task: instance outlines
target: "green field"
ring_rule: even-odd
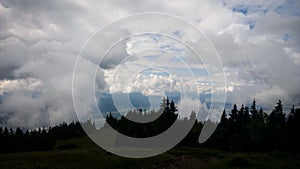
[[[16,168],[33,169],[40,169],[44,168],[49,169],[82,169],[87,168],[96,169],[94,168],[105,169],[120,168],[137,169],[141,168],[146,169],[162,168],[171,169],[182,169],[205,168],[212,169],[241,168],[282,169],[300,169],[300,154],[282,153],[277,152],[271,153],[233,153],[197,148],[177,147],[161,155],[155,157],[142,159],[133,159],[120,157],[107,152],[103,150],[90,141],[88,137],[83,137],[74,139],[57,141],[55,151],[41,152],[26,152],[22,153],[0,154],[0,169],[12,169]]]

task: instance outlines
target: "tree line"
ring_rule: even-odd
[[[204,123],[216,123],[211,121],[202,122],[196,119],[196,113],[192,112],[189,118],[182,118],[178,116],[178,111],[175,103],[167,98],[163,98],[162,102],[158,110],[146,111],[141,109],[129,111],[126,115],[122,115],[121,118],[114,117],[111,113],[107,113],[105,126],[99,130],[104,129],[109,125],[120,133],[137,138],[144,138],[154,136],[163,132],[169,128],[177,120],[178,130],[180,126],[192,124],[193,126],[187,136],[176,146],[200,147],[223,150],[224,151],[234,151],[247,152],[252,151],[259,152],[282,151],[300,151],[300,139],[299,135],[300,127],[300,109],[292,107],[289,113],[284,113],[282,102],[279,100],[273,110],[269,113],[264,112],[262,108],[257,109],[256,101],[253,101],[250,107],[242,105],[239,108],[235,103],[229,112],[223,111],[220,121],[217,128],[211,137],[203,144],[198,144],[198,138],[203,127]],[[20,128],[12,129],[14,128],[0,127],[0,153],[5,153],[27,151],[46,151],[53,150],[57,140],[87,136],[82,127],[83,126],[97,130],[91,120],[82,123],[78,122],[64,123],[53,127],[30,130],[25,131]],[[124,146],[126,143],[119,142],[117,138],[115,145]],[[148,119],[154,119],[153,121],[145,123],[140,123]]]
[[[255,99],[249,107],[242,104],[239,109],[235,103],[230,112],[223,111],[220,122],[218,122],[218,126],[213,134],[205,143],[201,144],[198,143],[198,139],[204,123],[215,123],[211,121],[204,122],[196,120],[196,113],[192,112],[189,118],[182,118],[178,117],[177,110],[172,100],[170,103],[168,98],[164,98],[158,111],[142,112],[142,110],[134,111],[130,111],[119,119],[109,114],[107,115],[106,122],[113,128],[119,132],[128,136],[139,138],[142,138],[154,136],[164,131],[170,127],[177,118],[179,121],[178,126],[189,124],[187,123],[194,123],[192,128],[185,138],[177,146],[202,147],[216,149],[227,151],[235,151],[246,152],[253,151],[258,152],[281,151],[300,151],[300,139],[299,135],[300,127],[300,109],[295,109],[293,106],[288,114],[284,112],[282,103],[280,99],[270,114],[268,114],[261,108],[257,108]],[[144,119],[161,114],[157,119],[148,123],[140,123],[131,121],[128,119]],[[123,146],[116,138],[116,145]]]
[[[293,106],[288,114],[284,113],[282,102],[279,100],[273,110],[268,114],[261,109],[257,109],[255,99],[249,108],[243,105],[239,108],[234,104],[231,111],[227,114],[225,110],[224,111],[217,129],[213,135],[204,145],[208,147],[231,151],[255,151],[259,152],[274,151],[299,151],[300,145],[299,147],[300,115],[300,109],[295,109]]]
[[[95,125],[89,120],[83,123],[77,122],[72,122],[68,124],[64,122],[62,124],[47,128],[41,128],[30,130],[25,131],[19,127],[15,129],[11,128],[3,127],[0,126],[0,153],[24,152],[27,151],[47,151],[55,149],[55,144],[57,140],[68,139],[76,137],[81,137],[87,135],[82,128],[81,125],[89,126],[95,128]]]
[[[155,110],[148,112],[144,109],[144,113],[142,109],[134,110],[129,111],[126,115],[122,115],[120,119],[116,118],[110,112],[106,118],[106,122],[104,128],[109,124],[113,128],[119,132],[125,135],[137,138],[142,138],[151,137],[159,134],[168,129],[175,121],[178,117],[177,110],[173,101],[170,102],[168,98],[164,98],[160,106],[159,110],[155,111]],[[143,123],[150,119],[155,119],[147,123]]]

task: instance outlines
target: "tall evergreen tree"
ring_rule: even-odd
[[[268,129],[267,136],[269,144],[268,143],[269,149],[276,149],[281,150],[285,148],[286,146],[287,145],[282,143],[285,143],[287,141],[286,124],[285,115],[283,112],[283,107],[281,101],[282,100],[279,100],[273,111],[271,113],[269,117],[268,118]]]
[[[270,123],[274,123],[275,124],[277,123],[281,126],[279,127],[284,127],[285,125],[286,119],[285,115],[283,111],[283,106],[281,102],[281,101],[280,99],[275,107],[275,109],[271,112],[270,117]]]
[[[258,113],[256,106],[256,102],[254,99],[250,108],[250,111],[252,118],[256,118]]]
[[[237,125],[238,127],[242,127],[245,122],[245,115],[244,117],[245,110],[244,106],[242,103],[240,110],[238,111],[237,118]]]
[[[221,117],[220,124],[226,125],[225,124],[227,123],[228,119],[227,120],[226,110],[224,109],[222,114]]]
[[[230,115],[229,113],[229,120],[231,123],[235,123],[237,121],[238,117],[238,111],[237,106],[235,103],[233,106],[233,110],[232,108]]]
[[[247,124],[251,121],[250,120],[249,107],[247,106],[245,106],[244,112],[244,116],[245,124]]]
[[[300,128],[300,109],[295,109],[294,105],[293,105],[290,112],[289,117],[288,115],[287,125],[289,144],[288,143],[290,150],[295,151],[300,151],[300,138],[299,134]]]
[[[175,105],[174,101],[172,100],[170,104],[170,109],[172,113],[174,113],[178,111],[176,106]]]

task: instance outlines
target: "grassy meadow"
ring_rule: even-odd
[[[212,150],[199,148],[177,147],[161,155],[149,158],[139,159],[124,158],[110,153],[103,150],[96,145],[87,137],[83,137],[66,140],[61,140],[56,143],[55,150],[51,151],[24,152],[18,153],[0,154],[0,169],[85,169],[83,168],[92,169],[98,168],[101,169],[110,169],[114,168],[123,169],[152,169],[156,168],[163,169],[213,169],[230,169],[245,168],[254,169],[252,168],[263,169],[267,168],[270,169],[296,169],[300,168],[300,154],[284,153],[280,152],[266,153],[238,153],[224,152],[216,150]]]

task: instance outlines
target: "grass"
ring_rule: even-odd
[[[115,168],[124,169],[152,169],[157,168],[174,169],[178,169],[182,168],[187,169],[196,169],[200,168],[215,169],[223,169],[252,168],[262,169],[266,168],[279,169],[283,168],[288,169],[295,169],[300,168],[299,154],[281,153],[229,153],[216,150],[211,150],[199,148],[177,147],[161,155],[149,158],[141,159],[134,159],[126,158],[114,155],[103,150],[97,146],[87,137],[85,137],[67,140],[62,140],[57,142],[55,150],[46,152],[26,152],[22,153],[0,154],[0,168],[3,169],[71,169],[96,169],[94,168],[109,169]]]

